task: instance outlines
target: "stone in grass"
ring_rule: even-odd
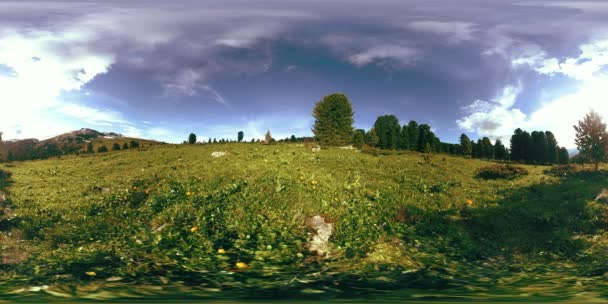
[[[312,152],[317,153],[321,151],[321,147],[319,146],[314,147],[312,148]]]
[[[217,157],[215,158],[226,156],[227,154],[226,152],[222,151],[216,151],[211,154],[212,157]]]
[[[604,203],[608,203],[608,189],[602,189],[602,191],[596,196],[595,201],[596,201]]]
[[[315,233],[312,238],[307,244],[307,247],[310,252],[316,252],[317,255],[321,257],[327,257],[330,251],[330,247],[329,240],[334,231],[334,227],[332,223],[327,223],[322,216],[316,215],[306,221],[308,226],[309,227],[316,232]]]

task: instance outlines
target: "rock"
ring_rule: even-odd
[[[7,198],[6,194],[4,192],[0,191],[0,204],[2,204],[6,202]]]
[[[310,252],[316,252],[318,256],[323,256],[327,257],[330,247],[329,240],[334,231],[333,223],[327,223],[322,216],[317,215],[307,220],[307,225],[316,232],[315,233],[311,240],[307,243],[307,247]]]
[[[214,152],[210,155],[213,157],[222,157],[226,155],[227,155],[227,153],[222,151],[217,151],[215,152]]]
[[[356,150],[356,148],[351,145],[347,146],[343,146],[339,148],[341,149],[352,150]]]
[[[319,146],[314,147],[312,148],[312,152],[317,153],[321,151],[321,147]]]
[[[602,191],[596,196],[595,201],[606,203],[608,203],[608,189],[602,189]]]

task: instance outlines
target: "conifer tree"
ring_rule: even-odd
[[[345,95],[336,93],[326,96],[316,104],[313,113],[315,120],[314,126],[312,131],[322,146],[323,145],[335,146],[346,145],[352,141],[353,133],[354,114],[351,103]]]

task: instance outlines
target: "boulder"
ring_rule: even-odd
[[[312,217],[307,220],[307,226],[316,232],[315,233],[312,238],[307,244],[308,251],[315,252],[319,256],[323,256],[327,257],[329,252],[330,248],[329,240],[332,235],[334,231],[334,227],[332,223],[327,223],[322,216],[317,215]]]

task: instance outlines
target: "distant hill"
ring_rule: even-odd
[[[95,150],[100,146],[105,145],[109,148],[115,143],[123,145],[132,141],[136,141],[140,144],[160,144],[160,142],[136,138],[126,137],[120,134],[112,132],[102,132],[87,128],[82,129],[55,136],[44,140],[30,139],[4,141],[1,153],[4,160],[20,160],[43,159],[50,157],[85,152],[89,142],[92,142]]]

